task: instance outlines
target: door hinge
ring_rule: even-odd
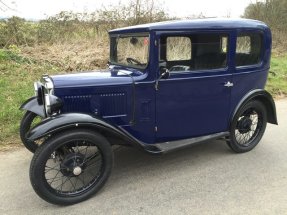
[[[158,127],[156,125],[155,127],[155,132],[159,131],[158,130]]]

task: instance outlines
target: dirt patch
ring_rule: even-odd
[[[0,144],[0,153],[11,152],[11,151],[15,151],[19,149],[23,148],[23,145],[19,144],[4,144],[6,145]]]

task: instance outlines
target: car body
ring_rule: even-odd
[[[264,89],[270,66],[271,46],[272,42],[270,28],[260,21],[243,19],[200,19],[198,20],[172,21],[140,25],[112,30],[109,33],[111,42],[109,68],[102,71],[50,76],[43,76],[43,82],[35,83],[36,96],[24,103],[21,108],[41,116],[44,120],[27,132],[26,137],[29,141],[33,141],[72,129],[87,129],[98,132],[106,138],[111,145],[132,145],[152,154],[160,154],[211,139],[225,138],[228,142],[233,123],[235,127],[240,125],[239,133],[245,133],[245,129],[250,129],[252,123],[248,117],[243,118],[238,116],[240,110],[251,102],[259,103],[260,108],[264,110],[262,117],[266,117],[267,122],[277,124],[276,109],[271,95]],[[234,124],[234,119],[238,117],[238,122]]]

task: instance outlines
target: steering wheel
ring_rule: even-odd
[[[142,63],[137,60],[133,58],[129,58],[131,57],[127,58],[126,57],[126,61],[130,64],[141,65],[141,64]]]

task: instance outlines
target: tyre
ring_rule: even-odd
[[[37,149],[31,162],[30,171],[30,180],[34,190],[41,198],[53,204],[64,205],[68,205],[77,203],[86,200],[100,190],[107,180],[111,172],[113,163],[113,155],[110,143],[101,135],[88,130],[72,130],[54,136],[48,139]]]
[[[236,114],[231,124],[229,141],[227,141],[228,146],[236,153],[242,153],[247,152],[251,150],[258,144],[262,137],[265,131],[267,122],[267,116],[265,106],[260,102],[255,100],[249,102],[241,108],[239,110]]]
[[[38,142],[28,140],[26,137],[27,132],[32,128],[43,119],[38,115],[32,112],[28,111],[27,111],[23,117],[20,124],[20,137],[22,141],[22,142],[27,149],[33,153],[34,153],[39,146],[37,143]]]

